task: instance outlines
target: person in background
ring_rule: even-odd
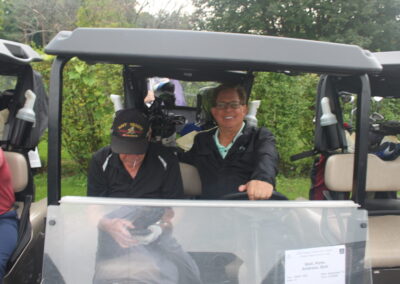
[[[15,198],[14,191],[12,187],[11,177],[11,173],[3,151],[0,147],[0,283],[2,283],[3,278],[5,274],[7,263],[16,246],[18,237],[18,220],[16,211],[14,207]]]
[[[180,155],[180,160],[193,165],[198,169],[202,184],[202,198],[209,199],[217,199],[227,194],[246,191],[250,200],[266,199],[270,198],[273,192],[277,173],[278,153],[275,147],[275,140],[271,132],[265,128],[259,128],[248,126],[244,120],[247,113],[247,94],[242,86],[222,84],[215,89],[211,111],[213,117],[219,127],[206,132],[202,132],[196,135],[192,149]]]

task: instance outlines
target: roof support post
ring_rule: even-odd
[[[48,205],[57,205],[61,195],[61,127],[62,105],[61,103],[62,99],[62,71],[68,59],[56,57],[53,63],[50,76],[49,107],[49,118],[48,126],[49,130],[48,143],[48,180],[47,184],[48,188]]]
[[[354,164],[353,183],[352,200],[364,207],[366,195],[366,185],[367,163],[368,157],[369,135],[369,116],[371,92],[368,75],[365,74],[360,76],[361,84],[361,93],[357,97],[357,111],[356,126],[357,132],[355,144],[355,155]]]

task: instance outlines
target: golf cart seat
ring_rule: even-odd
[[[199,174],[196,168],[193,166],[189,164],[180,162],[180,169],[182,178],[184,193],[185,196],[189,197],[193,197],[200,196],[201,194],[201,182]]]
[[[28,183],[28,167],[27,162],[25,158],[22,154],[14,152],[5,151],[4,153],[8,164],[10,168],[12,179],[12,186],[14,190],[15,193],[23,191],[26,187]]]
[[[369,260],[373,268],[387,268],[400,267],[400,246],[398,240],[400,233],[400,204],[399,199],[372,199],[366,201],[365,206],[369,213],[369,228],[366,255],[366,259]],[[400,191],[400,157],[393,161],[384,161],[372,154],[368,154],[366,189],[367,192],[391,191]],[[353,172],[354,154],[337,154],[329,157],[326,163],[325,172],[325,183],[330,190],[341,192],[351,192],[353,180]]]
[[[400,157],[393,161],[385,161],[373,154],[368,154],[367,178],[366,183],[366,192],[387,191],[400,191],[400,175],[398,174],[400,171]],[[330,156],[327,160],[325,168],[325,185],[331,190],[341,192],[351,192],[353,183],[353,172],[354,154],[339,154]]]

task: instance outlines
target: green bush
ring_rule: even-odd
[[[69,161],[62,161],[64,167],[67,163],[68,171],[63,170],[63,174],[72,175],[78,172],[85,173],[87,172],[88,163],[92,154],[103,146],[109,143],[110,129],[114,110],[109,95],[113,93],[123,95],[122,72],[122,66],[101,64],[89,65],[79,60],[74,58],[67,63],[63,75],[63,98],[62,121],[62,143],[63,153],[67,152]],[[53,57],[49,56],[45,56],[45,62],[35,63],[34,68],[41,73],[48,91],[49,76]],[[46,135],[42,139],[47,139]]]
[[[109,143],[110,131],[113,113],[114,112],[112,103],[109,97],[110,94],[123,94],[122,83],[122,70],[120,66],[99,64],[95,65],[89,65],[76,59],[72,59],[66,67],[64,74],[64,78],[62,141],[68,152],[77,165],[80,172],[86,173],[91,155],[100,148]]]
[[[273,73],[258,73],[256,76],[251,98],[253,100],[257,99],[262,100],[257,116],[258,120],[260,126],[264,126],[271,130],[275,136],[280,157],[280,162],[279,166],[281,174],[287,176],[308,175],[312,164],[311,158],[301,160],[294,162],[290,162],[290,156],[313,148],[314,125],[313,124],[315,95],[317,91],[318,76],[309,74],[296,76],[288,76],[283,74]]]

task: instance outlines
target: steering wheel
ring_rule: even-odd
[[[234,192],[236,193],[231,193],[224,195],[218,199],[223,200],[249,200],[247,192]],[[288,198],[280,192],[274,191],[273,190],[272,195],[269,199],[266,200],[288,200]]]

